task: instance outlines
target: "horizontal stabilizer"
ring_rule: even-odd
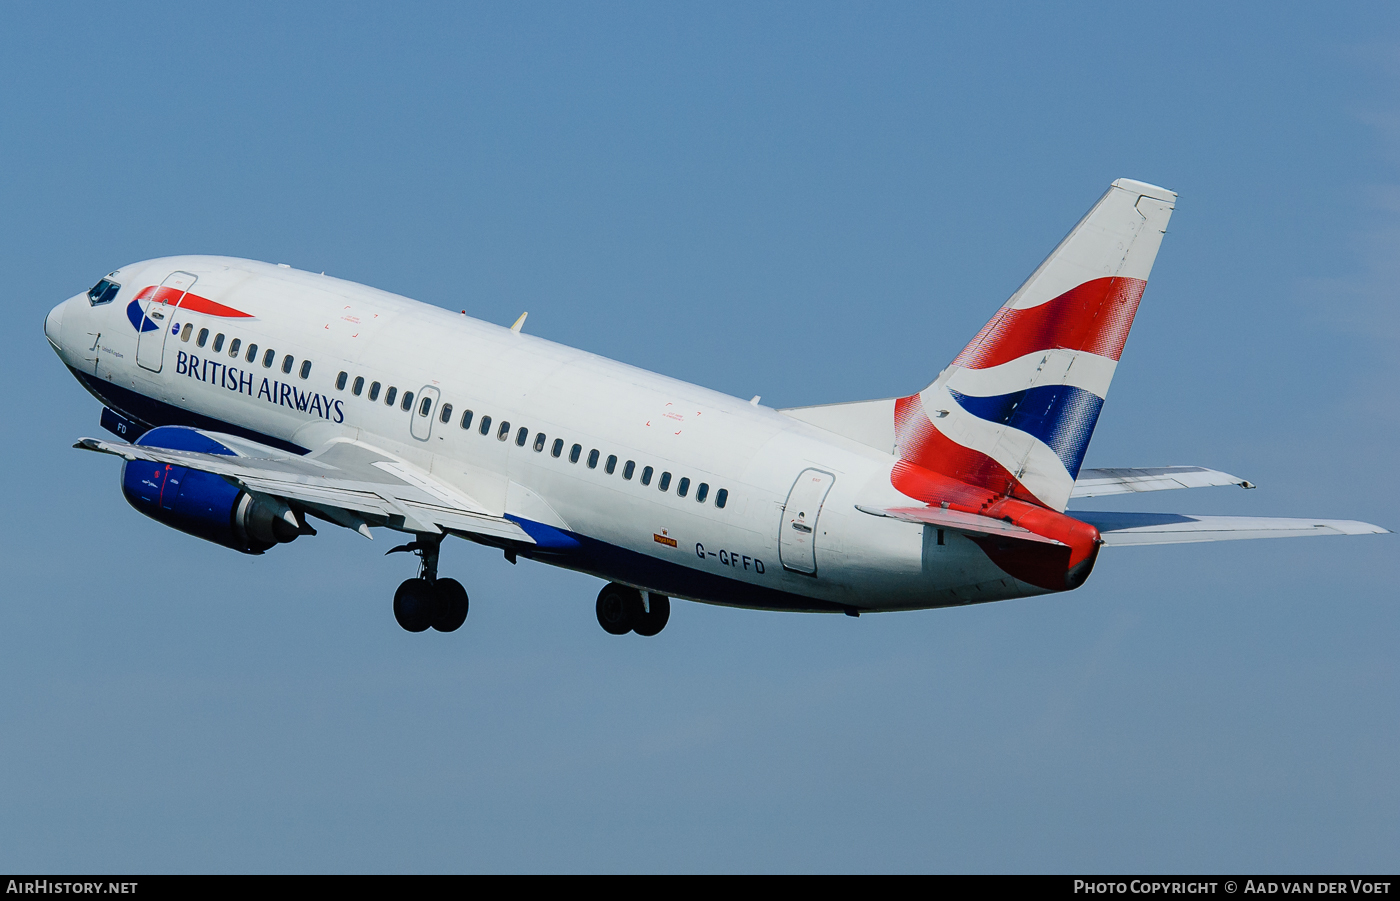
[[[1236,485],[1248,489],[1255,488],[1253,483],[1227,473],[1194,466],[1169,466],[1167,467],[1086,469],[1080,471],[1071,494],[1072,498],[1091,497],[1186,488]]]
[[[1359,521],[1237,516],[1200,516],[1164,513],[1142,513],[1071,511],[1067,515],[1097,527],[1106,546],[1148,545],[1267,538],[1298,537],[1327,535],[1385,534],[1390,530]]]
[[[985,516],[937,507],[912,507],[876,508],[857,505],[856,509],[864,513],[976,535],[992,535],[1064,547],[1063,543],[1043,536],[1023,527],[1011,523]]]

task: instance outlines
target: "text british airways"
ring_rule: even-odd
[[[256,378],[251,372],[213,360],[203,359],[183,351],[177,351],[176,373],[230,390],[306,413],[313,414],[336,423],[344,422],[342,402],[311,391],[302,391],[290,384],[263,377],[255,390]]]

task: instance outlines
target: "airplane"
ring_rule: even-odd
[[[400,533],[408,540],[388,551],[416,554],[419,571],[396,591],[392,611],[404,630],[453,632],[465,622],[470,602],[461,582],[438,574],[441,543],[449,535],[604,579],[594,610],[607,633],[657,635],[668,623],[672,598],[734,607],[850,614],[957,606],[1073,590],[1087,580],[1103,547],[1274,537],[1373,534],[1389,530],[1355,521],[1066,510],[1078,498],[1251,482],[1200,466],[1084,470],[1083,459],[1177,198],[1174,191],[1119,178],[932,383],[911,395],[777,410],[526,334],[523,314],[509,329],[363,285],[289,267],[218,256],[176,256],[125,265],[47,313],[44,334],[72,375],[103,405],[99,424],[119,440],[83,438],[74,447],[122,457],[121,488],[131,506],[164,525],[246,554],[261,554],[331,523],[373,539],[373,528]]]

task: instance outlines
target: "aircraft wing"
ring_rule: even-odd
[[[1092,497],[1183,488],[1235,485],[1248,489],[1255,488],[1253,483],[1227,473],[1196,466],[1170,466],[1166,467],[1082,469],[1072,489],[1071,498]]]
[[[403,531],[436,534],[446,530],[530,544],[537,542],[514,521],[495,514],[476,501],[405,462],[362,442],[338,438],[307,457],[292,455],[236,436],[205,432],[237,454],[226,455],[177,450],[83,437],[74,447],[155,463],[181,466],[213,473],[247,490],[293,501],[328,520],[358,531],[370,538],[368,525],[383,525]]]
[[[1098,527],[1105,546],[1147,545],[1266,538],[1299,537],[1325,535],[1383,534],[1390,530],[1359,521],[1238,516],[1203,516],[1163,513],[1144,513],[1067,511],[1067,515]]]

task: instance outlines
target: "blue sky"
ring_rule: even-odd
[[[1400,16],[1382,4],[968,5],[707,4],[703,5],[49,5],[7,9],[0,65],[0,256],[9,275],[0,356],[6,442],[0,548],[0,869],[45,871],[520,870],[1394,871],[1400,846],[1398,553],[1392,536],[1129,549],[1104,554],[1087,586],[1069,594],[954,610],[860,617],[780,615],[679,604],[661,637],[613,639],[593,621],[597,581],[458,543],[444,550],[443,569],[467,584],[473,613],[458,634],[407,635],[393,623],[388,601],[409,564],[341,529],[250,559],[165,529],[125,505],[114,461],[68,449],[97,430],[99,407],[65,372],[41,336],[46,310],[124,263],[174,253],[227,253],[329,272],[507,325],[527,309],[531,332],[774,406],[891,396],[924,387],[1116,176],[1158,182],[1182,195],[1085,465],[1212,465],[1258,482],[1259,490],[1209,489],[1115,502],[1114,508],[1359,518],[1397,529],[1396,278],[1400,272]]]

